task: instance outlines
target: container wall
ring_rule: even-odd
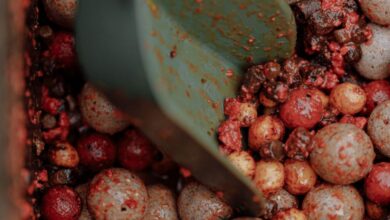
[[[23,32],[24,28],[24,7],[21,0],[0,0],[0,219],[8,219],[6,220],[21,219],[24,214],[30,212],[29,206],[25,203],[24,196],[24,188],[25,178],[23,178],[24,154],[24,149],[26,137],[25,126],[25,116],[23,100],[24,85],[23,74],[23,64],[22,47],[24,36]]]

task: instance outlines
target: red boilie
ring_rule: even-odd
[[[49,50],[51,58],[55,61],[58,67],[67,68],[73,68],[77,61],[75,47],[75,40],[73,35],[69,33],[65,32],[60,32],[55,35],[50,46],[49,45]]]
[[[50,188],[45,192],[43,196],[41,205],[42,215],[45,220],[77,220],[79,217],[82,209],[81,200],[79,196],[71,187],[65,186],[59,185],[61,186],[55,186]]]
[[[308,128],[308,129],[313,127],[321,120],[324,110],[321,97],[317,93],[312,90],[303,88],[299,88],[291,92],[289,99],[280,107],[280,117],[283,121],[287,127],[293,128],[298,127]]]
[[[143,170],[150,166],[153,160],[153,157],[155,150],[151,143],[142,133],[134,129],[126,131],[121,139],[118,144],[118,158],[121,165],[125,168],[130,170],[139,171]]]
[[[116,157],[116,147],[109,137],[105,135],[97,133],[92,133],[82,137],[78,140],[77,149],[80,159],[80,163],[85,167],[91,170],[96,171],[112,166],[114,164]]]
[[[384,80],[377,80],[369,83],[363,87],[364,90],[367,96],[366,108],[368,113],[371,113],[374,108],[379,104],[380,104],[385,101],[390,99],[390,84],[388,81]]]
[[[390,204],[390,163],[384,162],[383,163],[375,164],[365,180],[365,191],[368,198],[372,201],[378,204],[385,205]]]

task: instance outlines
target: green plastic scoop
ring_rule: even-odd
[[[257,191],[251,181],[238,172],[219,152],[216,136],[216,130],[223,117],[223,98],[235,96],[243,68],[248,65],[247,61],[260,62],[272,59],[285,58],[293,54],[296,38],[296,29],[293,15],[287,3],[283,0],[117,0],[81,0],[79,4],[76,32],[79,57],[87,77],[104,91],[118,105],[131,116],[135,124],[164,151],[180,164],[189,169],[198,180],[216,190],[222,191],[225,199],[233,206],[247,211],[251,214],[258,214],[265,210],[266,201],[261,193]]]

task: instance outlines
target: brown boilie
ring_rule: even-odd
[[[304,212],[309,220],[325,219],[340,220],[350,219],[363,220],[364,214],[364,205],[363,200],[361,196],[357,190],[353,187],[348,185],[344,186],[340,185],[333,186],[329,185],[322,185],[311,190],[306,196],[303,201],[302,207]]]
[[[372,167],[375,156],[373,145],[368,135],[362,130],[351,124],[334,123],[319,130],[313,138],[312,145],[312,150],[310,154],[310,163],[315,172],[323,179],[331,183],[344,185],[354,183],[360,180],[366,176]]]
[[[145,214],[147,205],[148,197],[147,190],[142,180],[133,173],[121,168],[111,168],[102,171],[93,178],[89,185],[87,200],[88,209],[92,217],[97,220],[118,219],[141,220]]]

